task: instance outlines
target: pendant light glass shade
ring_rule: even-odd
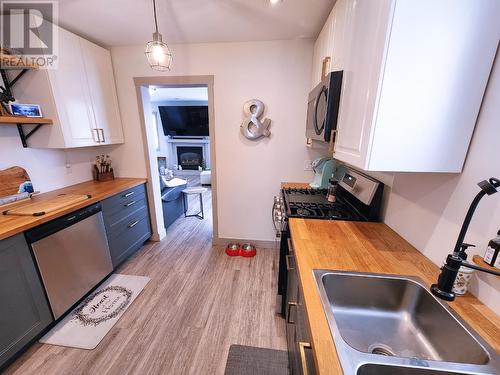
[[[145,54],[147,58],[149,64],[151,68],[160,71],[169,71],[173,59],[172,54],[166,43],[162,42],[162,35],[157,32],[153,34],[153,40],[147,43]]]
[[[153,40],[147,43],[145,53],[149,64],[151,68],[160,71],[169,71],[173,58],[172,54],[166,43],[162,42],[162,36],[158,30],[158,26],[156,10],[156,5],[155,0],[153,0],[153,6],[155,27],[155,31],[153,34]]]

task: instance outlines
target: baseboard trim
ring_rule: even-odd
[[[276,249],[280,242],[276,241],[254,240],[247,239],[225,238],[214,237],[213,238],[213,246],[226,246],[230,243],[250,243],[258,248],[265,249]]]
[[[166,236],[166,231],[165,229],[159,233],[153,233],[150,239],[151,241],[155,242],[159,242],[165,238]]]

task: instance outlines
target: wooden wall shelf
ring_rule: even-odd
[[[31,64],[27,61],[21,57],[14,55],[0,54],[0,68],[6,70],[22,70],[27,69],[34,70],[38,69],[38,66]]]
[[[53,124],[53,120],[49,118],[36,118],[32,117],[14,116],[0,116],[0,124],[40,124],[49,125]]]
[[[482,267],[496,271],[500,271],[499,269],[490,265],[485,262],[482,256],[478,255],[474,255],[472,259],[475,264]]]

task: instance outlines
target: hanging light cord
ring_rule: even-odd
[[[157,21],[156,4],[156,0],[153,0],[153,4],[154,16],[155,23],[156,33],[158,33],[158,25]]]

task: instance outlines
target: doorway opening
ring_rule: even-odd
[[[177,232],[179,228],[190,231],[209,231],[214,241],[217,236],[216,204],[215,199],[215,173],[213,109],[213,77],[153,77],[135,79],[140,107],[143,113],[143,132],[145,139],[146,160],[149,164],[148,168],[152,201],[149,208],[155,211],[159,239]]]

